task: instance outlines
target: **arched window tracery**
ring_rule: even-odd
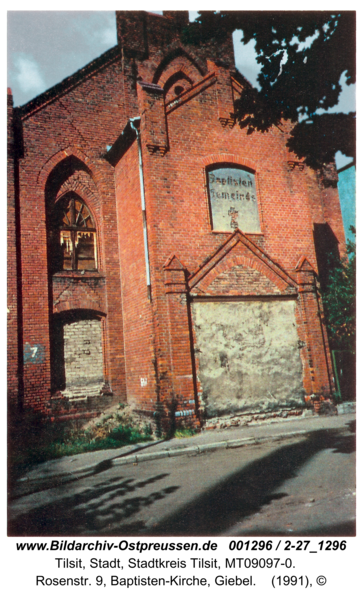
[[[60,271],[97,271],[97,243],[95,222],[89,209],[83,200],[77,194],[68,194],[65,198],[61,199],[56,205],[52,217],[52,254],[51,258],[52,262],[53,272]]]

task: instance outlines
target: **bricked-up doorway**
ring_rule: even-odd
[[[196,342],[195,351],[197,362],[197,373],[202,389],[202,402],[205,406],[206,419],[226,415],[264,412],[284,407],[288,408],[303,404],[302,367],[295,318],[295,300],[234,300],[224,299],[220,301],[192,301],[192,311]]]
[[[67,396],[71,397],[75,395],[98,395],[104,383],[103,336],[101,318],[87,311],[74,311],[74,313],[59,317],[54,320],[53,336],[52,371],[52,383],[53,391],[61,390]]]

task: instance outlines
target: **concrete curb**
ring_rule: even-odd
[[[125,464],[136,464],[147,461],[153,460],[157,460],[165,458],[171,458],[186,455],[197,455],[206,452],[222,449],[232,449],[250,445],[256,445],[271,440],[275,440],[307,434],[307,430],[298,430],[298,431],[282,433],[269,436],[244,438],[228,441],[224,441],[201,445],[171,450],[166,450],[158,452],[132,455],[115,459],[111,462],[118,465]]]

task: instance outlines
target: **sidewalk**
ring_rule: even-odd
[[[175,438],[165,441],[154,441],[143,444],[137,444],[116,449],[99,451],[49,461],[32,467],[28,472],[15,482],[11,495],[13,499],[70,482],[86,475],[98,474],[114,465],[119,465],[131,463],[136,464],[146,461],[164,459],[184,455],[190,455],[219,450],[233,449],[238,447],[262,443],[271,439],[281,439],[321,430],[349,428],[351,423],[355,421],[355,413],[335,416],[312,416],[292,418],[273,423],[204,431],[192,437],[179,439]]]

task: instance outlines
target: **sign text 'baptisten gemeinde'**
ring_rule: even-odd
[[[244,232],[251,233],[260,231],[260,227],[255,180],[254,174],[242,169],[223,167],[208,172],[209,193],[212,215],[212,220],[213,230],[222,231],[233,231],[238,228]]]

